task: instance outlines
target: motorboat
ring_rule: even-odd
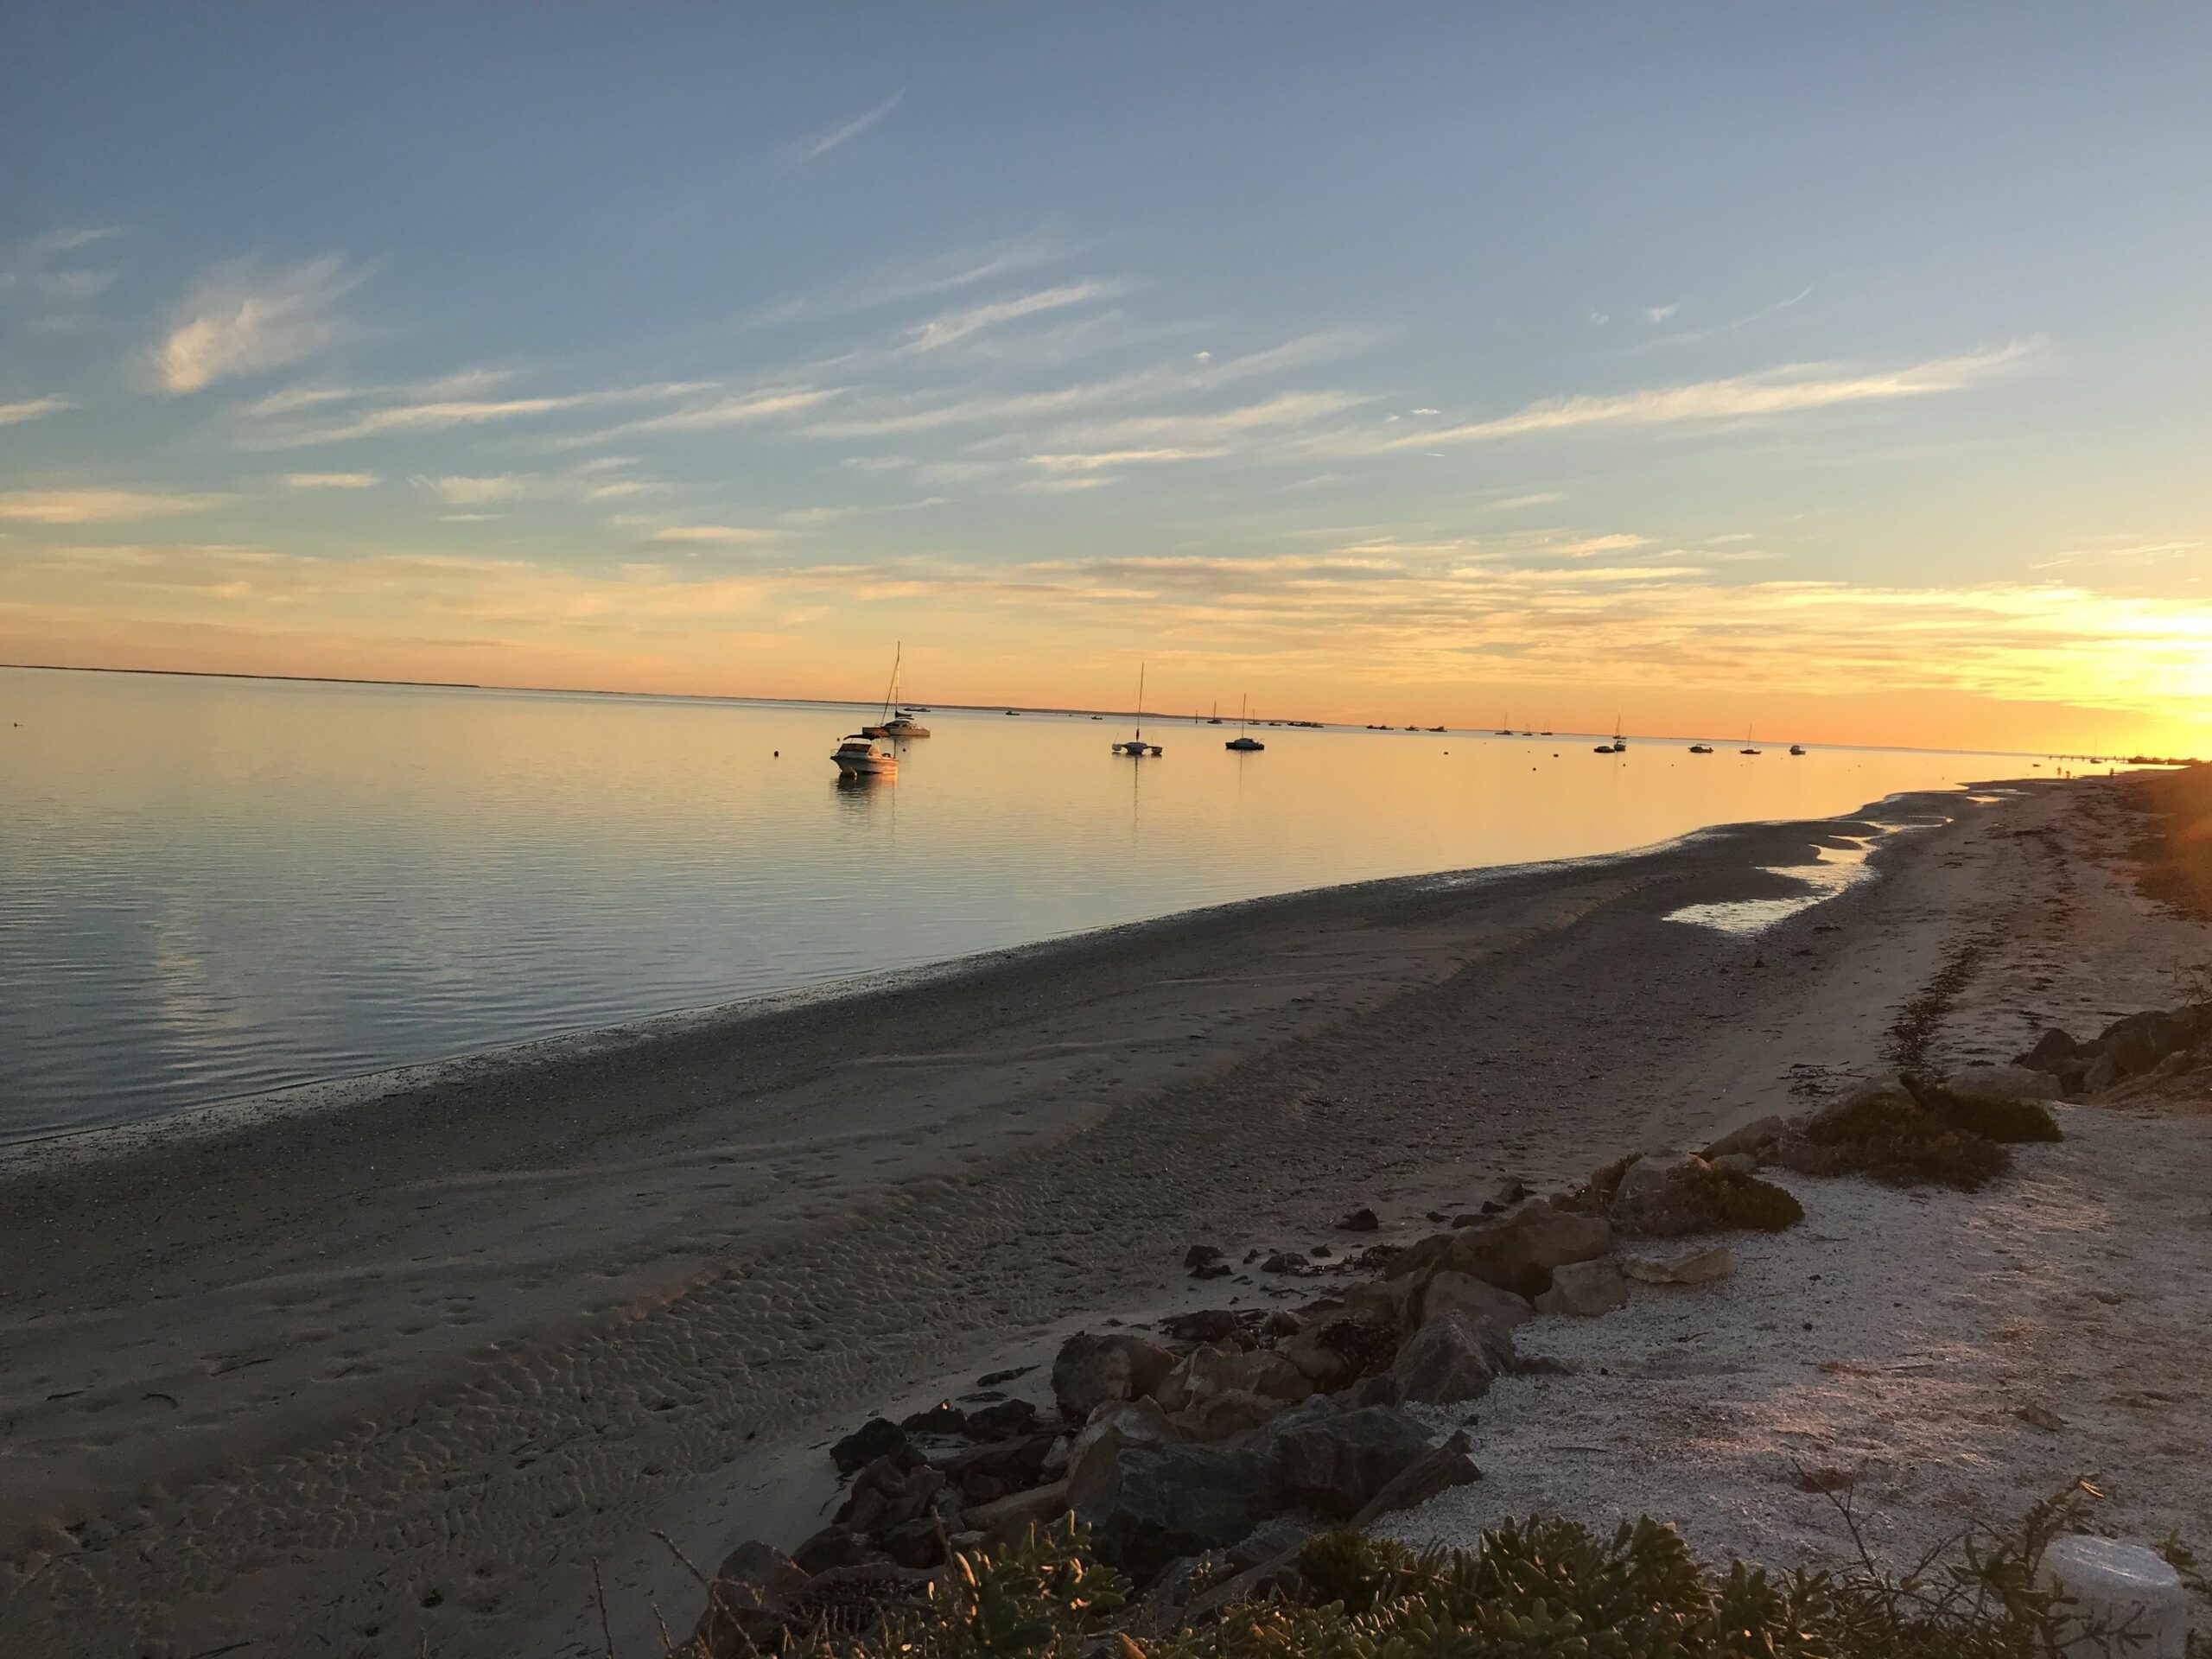
[[[1265,743],[1249,735],[1249,710],[1246,704],[1240,703],[1240,736],[1225,742],[1224,748],[1229,751],[1241,753],[1252,753],[1264,750]]]
[[[861,732],[845,737],[831,758],[844,779],[894,778],[898,775],[898,760],[887,745]]]
[[[1610,743],[1594,746],[1593,753],[1615,754],[1625,753],[1627,747],[1620,730],[1620,721],[1617,716],[1616,731]]]
[[[1689,746],[1689,753],[1695,754],[1710,754],[1714,753],[1713,747],[1707,744],[1698,743]]]
[[[1805,756],[1808,752],[1802,744],[1792,744],[1788,752],[1792,756]]]
[[[1142,706],[1144,698],[1144,667],[1141,664],[1134,735],[1131,739],[1116,742],[1112,747],[1112,753],[1131,758],[1162,755],[1161,747],[1144,741],[1141,734]]]

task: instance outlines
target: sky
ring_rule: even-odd
[[[216,3],[0,10],[0,661],[767,696],[877,696],[900,644],[906,694],[921,701],[1128,708],[1142,662],[1152,706],[1314,718],[2017,749],[2212,751],[2212,10],[2018,5],[277,6]]]

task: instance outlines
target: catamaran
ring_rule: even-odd
[[[1141,664],[1135,717],[1135,728],[1132,739],[1116,742],[1112,747],[1113,753],[1132,758],[1141,758],[1147,755],[1160,756],[1164,753],[1160,746],[1149,743],[1141,738],[1141,728],[1145,668]]]

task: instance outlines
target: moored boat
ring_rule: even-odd
[[[843,779],[896,778],[899,765],[895,754],[881,742],[861,732],[846,737],[831,757]]]

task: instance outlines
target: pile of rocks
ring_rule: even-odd
[[[1725,1247],[1676,1256],[1615,1248],[1617,1235],[1675,1235],[1726,1223],[1694,1195],[1750,1181],[1747,1154],[1732,1164],[1671,1154],[1624,1164],[1605,1190],[1495,1202],[1407,1248],[1379,1244],[1343,1267],[1376,1276],[1344,1280],[1294,1309],[1206,1309],[1162,1320],[1158,1338],[1122,1330],[1075,1334],[1061,1345],[1051,1368],[1052,1408],[1007,1398],[969,1411],[947,1402],[900,1421],[874,1418],[830,1448],[849,1485],[833,1521],[785,1556],[749,1542],[726,1560],[689,1652],[702,1658],[772,1650],[783,1634],[869,1592],[893,1605],[958,1553],[1005,1541],[1070,1514],[1089,1529],[1096,1552],[1148,1592],[1144,1617],[1170,1618],[1191,1598],[1280,1567],[1307,1535],[1331,1524],[1362,1524],[1479,1477],[1463,1432],[1444,1440],[1417,1408],[1452,1408],[1480,1398],[1500,1375],[1560,1369],[1516,1356],[1513,1332],[1541,1313],[1589,1318],[1624,1305],[1630,1284],[1705,1284],[1733,1268]],[[1185,1262],[1194,1277],[1217,1276],[1221,1253],[1199,1246]],[[1278,1271],[1306,1268],[1309,1257],[1287,1257]]]
[[[2080,1043],[2061,1029],[2047,1029],[2030,1049],[2017,1057],[2013,1067],[1986,1070],[2023,1071],[2054,1080],[2065,1096],[2101,1094],[2136,1077],[2173,1076],[2212,1064],[2212,1002],[2196,1001],[2172,1010],[2147,1010],[2117,1020],[2094,1039]]]

